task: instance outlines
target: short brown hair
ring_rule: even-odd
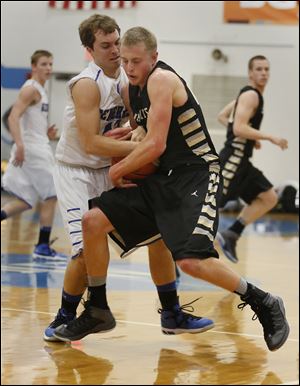
[[[106,15],[94,14],[80,24],[79,29],[80,40],[81,40],[83,46],[93,49],[93,45],[95,41],[95,34],[98,30],[102,30],[106,34],[113,33],[116,29],[120,35],[120,28],[114,19]]]
[[[146,29],[142,27],[134,27],[126,31],[122,39],[122,43],[126,46],[130,46],[135,45],[139,43],[144,43],[147,51],[150,51],[157,50],[157,42],[156,38],[153,33]]]
[[[268,60],[265,56],[261,55],[257,55],[253,57],[249,60],[248,65],[248,70],[252,70],[254,61],[257,60]]]
[[[49,57],[53,57],[52,53],[46,50],[37,50],[32,54],[31,59],[31,64],[34,65],[32,64],[36,65],[39,59],[43,56]]]

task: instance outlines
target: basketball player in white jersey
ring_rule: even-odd
[[[39,239],[33,253],[34,257],[54,258],[60,256],[50,246],[49,240],[56,206],[56,193],[53,178],[54,156],[48,139],[54,139],[57,131],[54,124],[48,128],[48,97],[44,87],[52,72],[53,57],[50,52],[43,50],[36,50],[31,57],[32,77],[24,83],[8,118],[10,130],[15,143],[12,148],[10,158],[7,169],[3,177],[3,188],[16,198],[5,204],[1,209],[1,221],[31,208],[41,201],[40,220],[40,230]]]
[[[83,21],[79,28],[80,40],[94,59],[89,66],[78,75],[70,80],[67,86],[68,92],[68,100],[64,115],[64,126],[62,135],[58,144],[56,153],[57,163],[54,176],[58,199],[61,211],[69,232],[72,244],[72,257],[66,269],[62,294],[61,306],[54,321],[49,325],[44,334],[44,340],[53,341],[59,340],[53,335],[55,328],[72,320],[76,317],[76,310],[87,286],[86,267],[85,269],[81,220],[83,215],[88,209],[88,200],[93,198],[112,187],[108,174],[110,163],[110,157],[120,157],[128,155],[138,144],[133,141],[121,141],[116,139],[125,138],[132,128],[120,128],[128,121],[129,116],[121,96],[122,89],[128,82],[126,75],[120,64],[120,29],[115,20],[107,16],[96,14]],[[166,307],[171,303],[178,302],[176,287],[175,267],[170,254],[161,240],[149,245],[149,253],[151,273],[157,288],[162,305]],[[106,278],[97,278],[95,285],[104,285]],[[180,310],[180,316],[189,317]],[[194,332],[201,332],[196,330],[198,326],[194,323]],[[102,296],[100,292],[97,296],[102,302]],[[107,330],[115,327],[107,325]],[[163,261],[164,270],[160,269]]]

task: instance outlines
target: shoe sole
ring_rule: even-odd
[[[99,333],[105,333],[113,330],[116,326],[116,325],[112,327],[112,328],[104,330],[94,330],[96,331],[91,330],[90,332],[85,333],[69,338],[60,336],[55,333],[52,335],[59,340],[64,342],[68,342],[73,341],[80,340],[86,336],[90,334]]]
[[[48,342],[62,342],[61,340],[53,336],[52,337],[48,337],[48,336],[44,334],[43,339]]]
[[[225,245],[226,243],[222,235],[218,232],[216,236],[216,238],[220,245],[222,250],[225,255],[231,262],[235,263],[239,262],[237,261],[239,260],[232,255],[225,249]]]
[[[66,255],[66,257],[58,256],[53,256],[41,255],[33,253],[33,255],[32,253],[33,259],[39,259],[55,261],[66,261],[68,259]]]
[[[206,326],[200,329],[193,329],[195,330],[187,329],[172,329],[162,328],[162,333],[166,335],[176,335],[185,333],[194,334],[201,333],[209,330],[215,327],[214,323],[211,324]]]
[[[283,301],[280,297],[276,297],[279,303],[279,307],[285,318],[286,324],[287,329],[282,339],[278,345],[274,348],[272,348],[268,347],[270,351],[274,352],[275,351],[282,347],[283,345],[286,341],[289,335],[290,329],[290,328],[286,319],[285,314],[285,309]]]

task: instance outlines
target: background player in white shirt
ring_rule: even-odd
[[[54,156],[48,139],[54,139],[57,131],[54,124],[48,128],[48,113],[49,107],[47,94],[44,85],[50,77],[52,72],[53,58],[52,54],[45,50],[36,50],[31,57],[32,77],[24,83],[8,118],[10,130],[15,143],[12,148],[10,158],[7,169],[3,177],[3,188],[15,197],[1,208],[1,221],[31,208],[39,201],[41,201],[40,220],[40,230],[39,239],[33,253],[34,257],[56,257],[59,255],[48,245],[56,206],[56,193],[53,178]]]

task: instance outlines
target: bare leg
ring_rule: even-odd
[[[56,204],[57,200],[56,198],[51,198],[41,203],[40,216],[40,223],[41,227],[52,227],[55,211]]]
[[[234,292],[238,287],[240,283],[241,277],[221,261],[215,258],[209,258],[201,260],[197,259],[191,259],[187,258],[182,260],[177,261],[178,266],[186,273],[196,278],[201,279],[228,290],[229,291]]]
[[[246,225],[250,224],[256,220],[261,217],[269,211],[277,204],[278,200],[277,194],[273,188],[265,192],[259,194],[255,200],[251,204],[244,207],[238,217],[243,219]]]
[[[31,206],[25,202],[19,199],[15,198],[11,201],[10,201],[4,205],[1,209],[2,210],[4,210],[7,216],[7,218],[11,217],[17,214],[21,213],[26,210],[31,209]]]
[[[85,213],[82,220],[82,225],[84,244],[84,257],[88,276],[93,277],[106,277],[109,263],[109,250],[108,246],[107,233],[113,230],[113,227],[105,215],[97,207]]]
[[[171,254],[162,240],[160,240],[148,246],[149,262],[150,270],[153,282],[157,285],[162,285],[176,281],[175,268],[175,264]],[[162,263],[164,268],[162,270]]]
[[[87,286],[86,269],[84,261],[83,252],[76,258],[70,260],[67,266],[64,277],[64,282],[63,287],[65,292],[73,296],[77,296],[78,295],[83,294]]]

